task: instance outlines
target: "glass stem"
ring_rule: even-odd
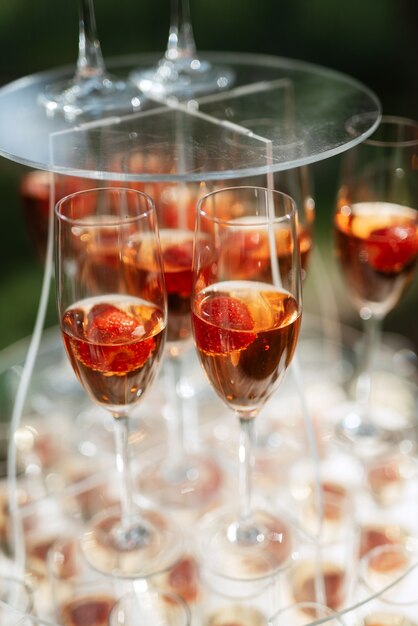
[[[79,50],[76,71],[75,82],[93,77],[99,77],[105,75],[105,67],[101,50],[100,42],[97,35],[95,15],[94,11],[93,0],[79,0]]]
[[[382,320],[380,317],[372,316],[369,319],[365,320],[363,325],[364,335],[364,339],[362,361],[362,369],[356,381],[356,399],[363,409],[363,421],[370,421],[370,410],[372,395],[372,380],[375,367],[376,359],[381,340],[382,330]]]
[[[121,526],[128,528],[133,515],[133,503],[131,477],[129,469],[129,450],[128,446],[129,430],[128,416],[115,416],[115,438],[116,464],[118,475],[120,479],[120,496],[121,518]]]
[[[191,21],[190,16],[189,0],[171,0],[171,19],[167,49],[165,55],[166,60],[173,61],[180,59],[191,59],[196,57],[196,48]]]
[[[171,419],[168,420],[168,467],[170,475],[170,479],[175,481],[184,479],[184,470],[183,466],[184,454],[184,400],[179,390],[179,386],[182,375],[182,367],[181,356],[169,356],[166,363],[168,371],[168,378],[169,402],[173,404],[174,411]]]
[[[252,513],[251,499],[252,497],[252,451],[254,427],[254,419],[244,418],[240,416],[240,431],[239,454],[239,518],[240,524],[245,526],[251,523]]]

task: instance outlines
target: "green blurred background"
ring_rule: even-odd
[[[368,85],[380,98],[384,112],[418,118],[418,0],[275,0],[191,0],[191,11],[198,50],[242,51],[271,54],[310,61],[347,73]],[[77,56],[78,14],[76,0],[3,0],[0,4],[0,85],[24,75],[62,65],[74,64]],[[38,265],[25,229],[18,196],[18,184],[26,169],[0,158],[0,182],[2,205],[0,260],[0,350],[31,333],[34,324],[42,277],[42,268]],[[165,48],[169,25],[169,0],[95,0],[97,26],[105,57],[150,51],[161,51]],[[326,267],[336,287],[343,319],[355,324],[357,318],[338,285],[338,272],[333,263],[330,247],[331,218],[337,185],[340,156],[313,166],[317,211],[316,242],[327,260]],[[400,332],[411,339],[418,349],[418,325],[415,321],[418,302],[418,287],[415,283],[401,305],[386,320],[384,328]],[[52,301],[47,324],[57,323]]]

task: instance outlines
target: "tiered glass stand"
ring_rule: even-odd
[[[228,90],[202,96],[186,102],[149,100],[143,111],[122,117],[108,117],[102,120],[69,122],[61,115],[49,117],[39,102],[39,96],[48,84],[71,75],[71,69],[43,73],[23,78],[2,88],[0,92],[0,155],[35,168],[46,169],[59,173],[119,181],[203,181],[239,178],[283,170],[310,163],[338,154],[364,140],[377,126],[380,116],[380,102],[369,89],[355,80],[332,70],[302,62],[262,55],[207,53],[204,57],[231,67],[236,77],[234,85]],[[151,67],[156,60],[156,55],[143,55],[139,57],[123,57],[108,63],[113,72],[125,75],[134,67]],[[365,124],[354,136],[350,130],[352,117],[365,115]],[[140,149],[145,159],[129,158]],[[150,153],[155,167],[150,166]]]
[[[91,120],[81,118],[71,122],[59,114],[49,116],[38,100],[48,84],[72,77],[73,68],[60,69],[23,78],[0,89],[0,155],[27,166],[60,174],[126,185],[151,183],[154,190],[158,190],[158,183],[186,184],[193,183],[200,185],[202,190],[255,177],[265,186],[274,187],[274,173],[309,164],[339,154],[366,139],[378,125],[381,111],[378,99],[368,88],[351,78],[331,70],[303,62],[262,55],[230,53],[203,53],[209,61],[230,68],[235,78],[234,84],[226,90],[183,101],[171,98],[164,101],[149,98],[140,112]],[[22,378],[18,386],[12,417],[12,433],[19,427],[31,377],[42,340],[43,317],[52,271],[52,230],[51,226],[43,290],[38,317],[28,350]],[[159,55],[142,55],[113,59],[107,64],[112,73],[126,77],[133,69],[154,67]],[[359,119],[364,120],[363,126],[352,122]],[[13,539],[18,543],[20,535],[16,532]],[[14,464],[9,462],[9,469],[15,470]],[[17,548],[17,561],[22,556]]]

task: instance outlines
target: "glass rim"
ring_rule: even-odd
[[[386,599],[385,595],[400,584],[404,579],[408,579],[418,567],[418,551],[409,549],[404,545],[397,543],[393,544],[385,544],[377,546],[366,553],[360,562],[360,579],[370,592],[376,593],[377,597],[382,600],[385,604],[393,606],[414,606],[418,605],[418,598],[407,600]],[[390,553],[391,552],[404,555],[407,559],[407,561],[401,572],[385,584],[378,590],[375,585],[370,584],[370,577],[367,573],[369,561],[377,555]],[[411,558],[415,555],[414,559]]]
[[[216,592],[220,596],[229,598],[234,597],[228,592],[224,592],[215,588],[216,587],[210,582],[214,579],[228,583],[236,583],[245,587],[248,585],[262,585],[261,590],[258,588],[251,593],[244,596],[247,598],[252,598],[258,596],[261,591],[264,591],[274,584],[278,576],[283,575],[290,567],[292,563],[292,556],[290,555],[285,560],[283,565],[263,574],[246,577],[242,576],[220,573],[217,567],[209,562],[199,572],[199,579],[202,584],[209,585],[211,590]]]
[[[271,193],[278,197],[286,198],[290,203],[291,209],[281,216],[270,216],[266,214],[265,216],[260,216],[260,223],[255,224],[252,222],[240,222],[238,225],[244,229],[247,228],[254,229],[255,226],[263,226],[271,224],[276,224],[288,221],[292,216],[297,214],[297,206],[295,200],[289,195],[279,190],[273,189],[266,187],[251,185],[240,185],[236,186],[224,187],[212,191],[199,198],[197,205],[197,212],[213,222],[219,224],[237,226],[236,220],[210,216],[202,208],[203,203],[212,197],[221,193],[247,190],[260,191],[267,194]]]
[[[324,615],[318,616],[313,616],[311,620],[306,622],[306,626],[310,626],[310,624],[326,623],[333,619],[337,619],[340,625],[344,626],[341,613],[327,606],[315,601],[306,600],[304,601],[296,602],[279,609],[268,619],[269,626],[273,626],[276,619],[293,610],[304,608],[313,608],[322,611]]]
[[[97,187],[79,191],[72,193],[60,198],[55,205],[54,210],[56,216],[60,222],[64,222],[70,224],[85,227],[113,227],[130,224],[147,217],[155,212],[155,204],[153,198],[147,193],[127,187],[112,187]],[[123,192],[144,198],[147,204],[147,208],[137,215],[133,216],[127,216],[123,218],[115,216],[109,216],[110,219],[99,224],[95,221],[90,221],[89,217],[85,218],[71,218],[61,211],[61,207],[73,199],[91,194],[101,192]]]
[[[402,209],[403,213],[401,217],[405,219],[408,218],[408,223],[401,225],[390,225],[389,227],[399,232],[412,228],[416,225],[418,218],[416,209],[412,208],[412,204],[409,206],[394,202],[385,202],[382,209],[382,201],[378,200],[355,202],[347,202],[336,210],[336,214],[344,216],[349,215],[353,213],[362,216],[362,206],[371,207],[379,207],[379,213],[383,216],[390,216],[391,210]],[[378,232],[378,230],[371,233],[367,238],[368,244],[372,245],[381,241],[387,242],[387,234]],[[386,452],[382,452],[379,457],[384,458]]]
[[[372,135],[359,144],[359,148],[362,145],[380,147],[409,147],[418,146],[418,121],[408,117],[392,115],[383,115],[380,120],[379,124],[376,128]],[[382,126],[392,126],[390,125],[408,128],[415,128],[417,132],[417,137],[413,139],[408,139],[398,140],[394,139],[390,140],[375,138]],[[348,132],[354,136],[358,134],[355,130],[355,125],[353,124],[347,127]],[[358,121],[367,117],[367,113],[354,118]]]
[[[216,560],[206,559],[204,566],[199,568],[199,577],[208,581],[208,575],[223,581],[233,583],[252,584],[260,584],[264,582],[267,586],[279,576],[291,568],[293,562],[295,527],[291,520],[284,511],[280,511],[280,518],[290,537],[290,550],[281,563],[268,571],[252,576],[247,577],[221,572],[216,564]],[[212,511],[207,513],[199,522],[199,532],[208,535],[208,529],[218,517],[219,511]],[[204,548],[209,550],[202,552],[202,546],[199,546],[199,556],[210,554],[211,541],[209,544],[204,544]],[[221,520],[224,515],[232,512],[229,508],[221,508]],[[265,563],[273,562],[273,558],[269,559],[267,556]]]

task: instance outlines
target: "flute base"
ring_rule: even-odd
[[[334,433],[338,443],[348,448],[356,455],[362,457],[373,456],[385,453],[399,439],[399,431],[396,427],[401,418],[385,407],[375,407],[366,415],[363,409],[355,403],[347,403],[333,410],[333,418],[335,422]]]
[[[229,578],[239,578],[243,579],[262,578],[278,572],[287,566],[291,558],[293,539],[290,527],[286,521],[267,511],[255,510],[247,521],[240,521],[237,510],[223,509],[207,515],[203,517],[197,530],[198,548],[201,553],[200,557],[205,568]]]
[[[130,75],[130,80],[134,83],[146,94],[156,98],[175,97],[180,100],[186,100],[205,93],[211,93],[224,90],[231,87],[235,79],[235,75],[232,69],[197,59],[184,58],[174,60],[162,59],[157,67],[149,70],[135,70]]]
[[[102,573],[106,574],[117,575],[123,578],[146,578],[152,575],[166,571],[178,561],[184,550],[183,540],[180,530],[172,520],[167,518],[157,511],[148,509],[135,510],[127,521],[122,522],[119,507],[115,507],[100,514],[92,519],[81,540],[81,544],[84,555],[91,566]]]
[[[122,115],[142,110],[145,102],[145,97],[134,83],[124,81],[106,74],[99,76],[93,76],[79,80],[69,80],[46,86],[45,90],[38,97],[39,103],[44,106],[48,115],[62,114],[70,122],[80,117],[84,120],[93,119],[98,119],[112,115]]]
[[[209,457],[197,455],[184,455],[181,462],[176,465],[161,461],[144,468],[141,472],[138,482],[140,493],[156,499],[161,506],[185,509],[192,509],[204,507],[216,498],[219,493],[223,483],[223,472],[217,463]]]

